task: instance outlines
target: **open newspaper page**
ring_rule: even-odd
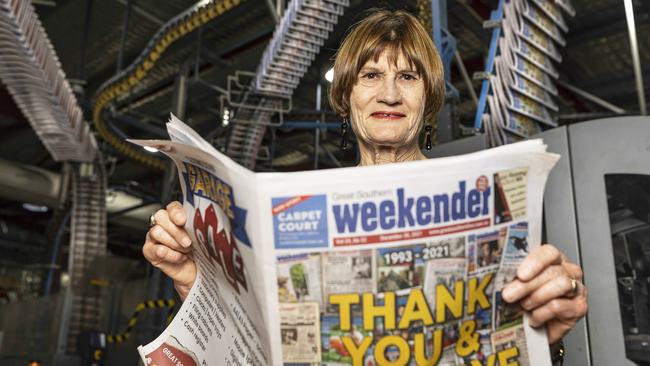
[[[193,255],[198,264],[199,278],[170,326],[155,341],[138,349],[146,365],[453,365],[517,365],[547,366],[551,364],[545,331],[532,329],[521,307],[503,302],[500,290],[515,277],[517,265],[541,242],[542,196],[547,175],[558,158],[537,139],[463,156],[370,167],[359,167],[295,173],[252,173],[215,150],[180,121],[174,120],[167,126],[174,142],[138,142],[164,150],[176,162],[184,194],[184,206],[191,219],[186,226],[193,240]]]
[[[270,239],[262,245],[275,248],[275,257],[264,257],[267,313],[278,315],[268,323],[274,364],[349,365],[551,365],[546,334],[528,327],[525,314],[519,306],[507,304],[501,298],[502,287],[515,278],[517,266],[541,240],[542,196],[547,175],[558,157],[546,152],[541,140],[522,143],[463,156],[390,165],[280,174],[257,174],[262,237]],[[301,332],[308,335],[297,348],[292,327],[312,311],[319,306],[320,324],[305,323]],[[296,306],[305,308],[304,313],[296,311]]]
[[[263,256],[259,246],[263,242],[258,236],[255,224],[259,219],[256,212],[256,190],[254,173],[236,164],[219,153],[173,116],[168,130],[172,139],[183,143],[164,141],[138,141],[139,144],[155,147],[172,158],[177,167],[183,194],[183,206],[188,218],[186,229],[193,241],[191,257],[197,262],[198,277],[189,294],[169,326],[157,339],[138,350],[145,365],[170,366],[221,365],[262,365],[271,364],[271,353],[269,347],[269,334],[264,325],[268,315],[263,314],[264,308],[260,306],[264,296],[263,287],[257,285],[262,275],[257,269],[256,258]]]

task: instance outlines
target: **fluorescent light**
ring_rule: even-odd
[[[31,212],[42,213],[49,211],[47,206],[38,205],[27,203],[23,203],[22,207],[26,210]]]
[[[147,151],[154,153],[158,152],[159,150],[153,147],[145,146],[144,145],[144,149]]]
[[[624,5],[627,23],[630,42],[635,80],[639,106],[641,115],[647,115],[647,109],[646,105],[644,87],[641,69],[637,38],[637,34],[635,26],[634,12],[632,0],[624,0]]]
[[[333,67],[326,72],[325,77],[326,80],[331,83],[333,81],[334,73]]]

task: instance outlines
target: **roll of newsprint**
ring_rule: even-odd
[[[541,241],[542,197],[547,176],[559,156],[547,152],[542,140],[531,140],[461,156],[387,165],[289,173],[254,173],[240,166],[212,147],[174,116],[167,126],[173,141],[152,140],[131,142],[158,148],[176,163],[183,192],[183,206],[188,218],[185,228],[193,240],[191,257],[198,267],[197,279],[175,318],[159,337],[138,349],[145,365],[428,365],[551,365],[545,330],[529,327],[529,315],[517,304],[505,304],[500,291],[515,278],[518,265]]]

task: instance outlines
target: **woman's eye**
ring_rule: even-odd
[[[416,80],[416,77],[413,75],[408,74],[404,74],[403,73],[402,78],[407,81]]]
[[[370,79],[374,79],[378,77],[377,73],[367,73],[365,76],[365,78]]]

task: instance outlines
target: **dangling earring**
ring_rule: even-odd
[[[432,130],[432,126],[427,124],[425,127],[426,135],[426,148],[427,150],[431,150],[432,148],[432,141],[431,136]]]
[[[343,151],[347,150],[348,146],[347,145],[347,140],[348,124],[347,117],[344,117],[341,126],[341,143],[340,147]]]

